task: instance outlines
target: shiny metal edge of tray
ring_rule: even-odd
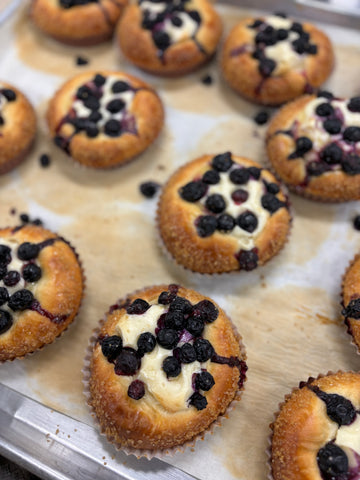
[[[41,478],[52,480],[117,480],[121,479],[134,480],[190,480],[194,477],[158,459],[140,459],[117,452],[100,436],[97,429],[51,409],[5,386],[0,383],[0,453]],[[272,11],[283,11],[288,14],[349,28],[360,28],[360,2],[356,5],[356,1],[319,0],[218,0],[218,3],[230,4],[235,6]],[[0,24],[8,18],[20,4],[22,0],[16,0],[0,13]]]

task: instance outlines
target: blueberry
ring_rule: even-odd
[[[165,316],[164,323],[165,328],[168,328],[180,331],[185,327],[185,318],[184,313],[179,310],[174,310],[176,311],[168,311]]]
[[[187,12],[190,17],[197,23],[199,24],[201,21],[201,17],[198,11],[196,10],[192,10]]]
[[[352,112],[360,112],[360,95],[359,97],[355,97],[351,98],[347,106],[348,110]]]
[[[254,20],[253,24],[249,25],[248,28],[256,29],[262,25],[263,25],[264,22],[262,20],[258,19],[257,19],[255,20]]]
[[[9,295],[8,290],[4,287],[0,287],[0,306],[4,305],[8,300],[9,299]]]
[[[207,74],[203,76],[201,80],[204,85],[209,86],[213,84],[213,77],[211,75]]]
[[[2,89],[1,92],[9,102],[15,101],[16,99],[16,94],[14,90],[10,89]]]
[[[186,326],[186,330],[190,333],[195,337],[201,336],[203,332],[205,325],[204,321],[200,318],[191,316],[187,319]]]
[[[356,215],[353,220],[353,225],[355,229],[360,231],[360,215]],[[359,318],[360,316],[360,304],[359,306]]]
[[[178,296],[173,299],[170,305],[169,310],[171,312],[175,311],[179,311],[185,314],[188,314],[192,312],[193,308],[192,303],[191,305],[190,301],[185,298]]]
[[[288,38],[289,34],[288,30],[281,28],[279,29],[278,29],[276,33],[277,37],[278,40],[280,41],[284,40]]]
[[[242,189],[238,189],[233,192],[232,191],[231,197],[234,203],[238,205],[239,205],[247,201],[249,195],[247,191]]]
[[[225,232],[229,232],[233,230],[235,226],[235,221],[233,217],[231,215],[227,214],[222,214],[224,215],[219,216],[217,220],[217,230]]]
[[[211,359],[215,352],[213,347],[209,341],[208,340],[201,338],[197,338],[194,343],[194,347],[196,354],[196,359],[201,363],[205,362]]]
[[[238,253],[237,258],[239,263],[240,269],[242,269],[246,271],[250,271],[254,269],[258,266],[258,261],[259,259],[256,248],[251,250],[242,250]]]
[[[306,48],[306,53],[307,53],[311,55],[316,55],[318,51],[318,49],[317,45],[313,44],[308,44]]]
[[[334,109],[330,103],[325,102],[318,105],[315,111],[318,116],[324,117],[332,115],[334,113]]]
[[[352,299],[347,306],[347,307],[342,310],[342,315],[343,315],[347,318],[349,317],[357,319],[360,319],[360,298],[355,298],[357,299]]]
[[[343,137],[345,141],[355,143],[360,141],[360,127],[354,126],[350,126],[345,129],[343,133]]]
[[[22,213],[20,216],[20,218],[21,222],[25,223],[29,223],[30,219],[28,214]],[[1,245],[0,247],[1,249]]]
[[[215,383],[213,376],[208,372],[204,371],[196,375],[195,381],[195,385],[196,389],[206,391],[210,390],[214,385]]]
[[[260,60],[259,65],[259,71],[263,77],[269,77],[275,69],[276,67],[276,63],[273,59],[267,58],[265,58]]]
[[[325,402],[328,417],[339,425],[339,426],[352,424],[356,417],[356,411],[351,401],[340,395],[336,394],[329,394],[320,390],[315,392],[319,398]]]
[[[248,167],[247,170],[252,178],[256,180],[258,180],[260,177],[261,173],[261,169],[257,167]]]
[[[214,185],[220,182],[220,177],[219,173],[215,170],[207,170],[209,171],[205,172],[202,178],[202,181],[206,184]]]
[[[320,449],[317,455],[317,461],[319,468],[323,475],[326,480],[330,480],[340,478],[346,478],[348,473],[349,467],[348,458],[346,454],[340,447],[333,443],[327,443],[324,447]]]
[[[135,380],[129,385],[127,393],[129,397],[135,400],[138,400],[142,398],[145,394],[145,387],[144,383],[140,380]]]
[[[203,238],[210,236],[216,231],[217,227],[217,221],[216,217],[209,215],[205,215],[207,216],[201,216],[197,219],[196,224],[196,228],[199,236]]]
[[[190,398],[189,400],[189,404],[194,406],[197,410],[203,410],[207,405],[207,400],[204,396],[197,392],[194,392]]]
[[[11,255],[11,250],[8,246],[4,245],[0,245],[0,263],[5,265],[10,263],[12,258]]]
[[[328,133],[332,134],[336,134],[340,133],[342,127],[342,123],[339,119],[333,118],[335,119],[326,119],[323,124],[324,128]]]
[[[102,115],[99,111],[93,110],[89,116],[88,116],[87,120],[92,123],[96,123],[95,124],[102,119]]]
[[[229,177],[232,183],[233,183],[237,185],[243,185],[247,183],[250,179],[250,175],[251,175],[248,169],[242,168],[234,168],[230,173]]]
[[[228,171],[231,167],[233,163],[231,156],[231,152],[225,152],[225,153],[215,156],[212,160],[212,164],[213,168],[219,172],[224,172]]]
[[[113,84],[111,89],[113,93],[122,93],[129,90],[130,88],[129,84],[127,82],[118,80],[120,81],[117,81]]]
[[[277,35],[273,28],[269,25],[263,30],[259,32],[258,33],[255,38],[255,42],[257,45],[262,44],[266,45],[264,46],[269,46],[273,45],[277,43]]]
[[[275,195],[279,193],[280,192],[280,188],[278,184],[274,183],[266,183],[266,189],[268,193]]]
[[[205,299],[194,305],[194,309],[192,315],[193,317],[200,318],[207,323],[211,323],[213,322],[218,318],[219,312],[216,306],[209,300]]]
[[[29,290],[25,289],[22,289],[17,291],[11,295],[8,301],[8,305],[13,311],[24,310],[30,308],[34,299],[33,295]]]
[[[269,113],[265,111],[259,111],[254,118],[255,123],[256,123],[259,125],[263,125],[267,123],[269,118]]]
[[[258,47],[257,47],[252,54],[252,58],[259,60],[265,58],[265,55],[264,50]]]
[[[171,23],[175,26],[177,27],[181,27],[183,24],[183,22],[181,18],[177,16],[173,16],[171,19]]]
[[[166,349],[171,350],[175,348],[179,340],[179,334],[176,330],[168,328],[164,328],[159,330],[157,334],[157,341],[161,347],[162,347]]]
[[[290,30],[296,32],[300,34],[303,32],[303,27],[301,23],[297,22],[293,22],[292,27],[291,25]]]
[[[280,200],[274,195],[270,193],[266,193],[268,194],[264,194],[261,198],[261,203],[264,209],[268,210],[271,214],[275,213],[277,210],[285,206],[285,203]]]
[[[335,143],[330,143],[324,148],[320,154],[320,159],[328,164],[336,164],[340,163],[342,159],[343,153],[342,149]]]
[[[139,369],[141,364],[141,360],[137,355],[135,350],[129,347],[124,347],[118,355],[116,359],[115,366],[114,370],[117,375],[124,375],[126,376],[135,375]]]
[[[19,272],[15,271],[9,271],[5,276],[3,279],[4,284],[9,287],[15,286],[20,280],[21,277],[20,276]]]
[[[2,263],[0,265],[0,279],[4,279],[2,278],[6,275],[7,271],[7,265]]]
[[[312,149],[313,145],[312,141],[308,138],[308,137],[304,136],[296,139],[296,151],[298,155],[298,156],[302,156],[306,153],[310,151]]]
[[[175,293],[172,293],[168,291],[164,291],[159,295],[158,302],[160,304],[166,305],[171,303],[174,299],[176,295]]]
[[[202,198],[206,193],[208,188],[203,182],[199,181],[193,181],[180,188],[179,193],[182,199],[189,202],[196,202]]]
[[[85,100],[91,96],[93,95],[92,89],[87,86],[81,86],[77,91],[76,96],[78,99]]]
[[[193,362],[196,361],[196,352],[193,346],[189,343],[186,343],[180,347],[179,352],[179,357],[181,362],[185,364],[188,364]]]
[[[218,194],[211,194],[206,200],[205,205],[208,210],[214,213],[221,213],[225,210],[226,206],[226,203],[222,195]]]
[[[329,164],[328,166],[325,162],[313,161],[307,165],[307,171],[308,175],[313,176],[319,176],[323,174],[328,171],[329,171]]]
[[[107,135],[111,137],[116,137],[121,135],[121,126],[120,122],[114,119],[111,119],[107,121],[104,126],[104,130]]]
[[[95,96],[91,95],[92,96],[88,96],[84,101],[84,103],[85,107],[91,110],[98,110],[100,107],[100,103],[98,99]]]
[[[331,92],[325,90],[321,90],[317,93],[317,97],[327,98],[327,99],[331,100],[335,97],[334,96]]]
[[[114,336],[109,336],[104,338],[101,342],[101,349],[104,356],[110,361],[114,360],[120,353],[123,347],[123,342],[121,337],[116,335],[112,335]]]
[[[149,353],[153,351],[156,345],[156,339],[154,335],[149,332],[145,332],[141,334],[140,335],[137,341],[138,352],[140,355],[144,355],[145,353]]]
[[[38,256],[40,251],[40,246],[39,248],[38,244],[27,242],[23,242],[19,247],[17,253],[18,258],[21,260],[26,261],[34,259]]]
[[[159,50],[164,50],[168,48],[170,46],[171,42],[170,36],[164,31],[160,30],[157,30],[153,31],[152,36],[154,42],[156,46]]]
[[[113,100],[112,100],[107,104],[106,109],[110,112],[114,114],[119,112],[125,108],[125,103],[123,100],[119,99],[115,99]]]
[[[146,312],[150,307],[149,303],[144,300],[140,298],[139,298],[137,299],[136,299],[128,306],[126,310],[129,315],[133,314],[138,315],[140,315]]]
[[[360,158],[358,155],[354,154],[350,154],[341,160],[342,168],[347,174],[351,175],[355,175],[360,173]]]
[[[98,87],[99,87],[105,84],[107,78],[100,74],[96,74],[93,80],[94,84]]]
[[[287,14],[283,12],[275,12],[274,15],[284,19],[288,18]]]
[[[0,310],[0,334],[2,334],[4,333],[12,327],[13,321],[11,314],[7,311],[3,310]]]
[[[99,129],[97,128],[95,124],[91,124],[87,126],[85,130],[86,130],[86,133],[89,138],[93,138],[97,137],[99,133]]]
[[[147,198],[153,198],[159,190],[160,186],[158,183],[152,181],[148,181],[140,184],[140,192]]]
[[[168,378],[171,377],[177,377],[181,372],[181,363],[173,356],[169,356],[165,358],[163,362],[162,367]]]
[[[239,227],[246,231],[250,233],[254,232],[258,225],[258,221],[256,216],[251,212],[249,211],[245,211],[237,217],[236,222]]]
[[[49,155],[45,154],[42,154],[39,159],[41,167],[45,168],[49,166],[50,164],[50,159]]]

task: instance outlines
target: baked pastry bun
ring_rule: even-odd
[[[360,115],[360,97],[345,99],[337,98],[328,92],[319,92],[317,96],[313,95],[306,95],[284,106],[276,115],[270,123],[267,133],[267,151],[269,159],[278,176],[295,192],[315,200],[326,201],[339,201],[358,200],[360,196]]]
[[[244,19],[235,26],[226,39],[222,52],[221,65],[224,77],[231,87],[249,100],[257,103],[269,105],[278,105],[293,99],[322,85],[329,76],[333,68],[334,62],[334,55],[332,45],[328,37],[313,25],[309,23],[299,23],[288,18],[283,14]]]
[[[244,350],[240,337],[223,311],[212,300],[192,290],[175,285],[161,285],[147,288],[128,296],[125,301],[111,307],[94,344],[88,378],[90,395],[89,400],[99,422],[103,433],[117,446],[157,451],[182,445],[202,433],[225,411],[233,400],[238,397],[245,380],[246,367]]]
[[[67,81],[56,93],[49,103],[47,114],[47,120],[50,132],[56,144],[76,161],[86,166],[96,168],[110,168],[125,163],[145,150],[156,138],[162,129],[164,120],[164,112],[161,100],[153,89],[146,83],[132,76],[122,72],[108,71],[88,72],[80,74]]]
[[[360,352],[360,323],[359,325],[360,317],[360,255],[356,255],[350,264],[345,273],[342,284],[342,304],[343,308],[342,313],[345,323],[347,326],[349,334],[351,334],[354,342],[359,352]]]
[[[290,230],[291,216],[287,197],[279,183],[271,173],[254,161],[227,153],[215,155],[205,155],[181,167],[170,179],[163,189],[158,206],[158,225],[161,238],[167,250],[176,262],[186,268],[195,272],[213,274],[241,270],[249,271],[266,262],[280,251],[286,241]]]
[[[26,97],[15,87],[0,80],[0,174],[6,173],[13,169],[23,161],[30,150],[35,138],[37,121],[34,109]]]
[[[127,7],[117,27],[116,40],[125,58],[142,69],[154,74],[174,76],[182,75],[194,70],[211,59],[215,52],[222,33],[222,23],[220,17],[208,0],[170,0],[166,1],[146,0],[139,0],[135,3]]]
[[[78,46],[88,46],[97,44],[110,39],[112,36],[117,22],[129,0],[31,0],[30,7],[30,16],[33,22],[42,32],[58,41],[67,44]]]
[[[272,426],[271,467],[273,480],[314,480],[357,479],[360,474],[360,450],[359,439],[360,417],[360,374],[351,372],[340,372],[328,374],[317,379],[311,378],[306,382],[301,382],[299,387],[286,397]]]
[[[41,227],[32,225],[25,225],[20,227],[0,229],[0,362],[14,359],[35,351],[47,344],[52,343],[69,325],[74,319],[79,309],[83,294],[83,278],[82,269],[77,255],[71,245],[61,237]]]

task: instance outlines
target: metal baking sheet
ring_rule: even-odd
[[[17,45],[16,56],[6,42],[15,23],[18,35],[24,31],[26,17],[21,22],[8,10],[4,10],[8,19],[0,29],[0,60],[7,60],[0,76],[15,81],[26,92],[30,81],[30,95],[38,109],[41,131],[33,157],[16,171],[0,180],[0,215],[8,221],[16,220],[9,215],[10,195],[20,213],[22,207],[45,219],[48,228],[72,234],[70,238],[85,257],[89,295],[100,317],[118,294],[102,289],[100,299],[93,278],[95,273],[103,283],[107,280],[107,272],[93,261],[82,236],[90,230],[77,232],[68,226],[72,212],[71,206],[91,189],[98,211],[102,211],[101,187],[114,195],[106,197],[116,219],[106,218],[107,224],[123,218],[127,210],[143,225],[129,232],[128,240],[145,234],[146,241],[134,254],[134,271],[125,279],[112,266],[101,260],[124,294],[149,282],[173,282],[184,283],[214,297],[237,322],[249,354],[249,378],[242,401],[232,414],[231,421],[192,452],[170,459],[137,460],[113,449],[100,435],[85,407],[70,402],[58,386],[56,399],[47,394],[54,372],[50,356],[55,352],[57,365],[63,365],[71,337],[79,338],[90,333],[78,321],[60,341],[24,361],[2,366],[0,372],[0,453],[45,479],[58,480],[83,479],[90,480],[122,478],[132,480],[159,478],[186,480],[192,478],[249,480],[265,477],[267,426],[278,403],[286,392],[306,375],[316,375],[325,369],[357,369],[357,357],[337,319],[339,281],[342,271],[359,246],[358,234],[352,231],[350,220],[359,207],[356,202],[334,206],[318,205],[292,196],[296,216],[290,244],[274,263],[248,275],[217,280],[189,276],[172,269],[157,251],[153,230],[155,204],[139,200],[119,203],[124,212],[116,217],[118,187],[132,195],[140,179],[145,180],[156,174],[165,179],[178,165],[207,150],[214,152],[226,148],[254,158],[262,155],[263,130],[256,129],[251,119],[259,108],[237,97],[220,82],[216,62],[188,78],[165,81],[130,70],[155,85],[163,96],[167,109],[167,125],[165,135],[150,152],[123,169],[112,172],[93,172],[74,167],[71,161],[58,154],[51,167],[56,172],[49,176],[36,166],[36,155],[50,144],[41,121],[45,100],[51,96],[55,86],[76,71],[70,64],[79,50],[61,48],[50,42],[47,57],[40,51],[33,57],[34,65],[26,64],[26,80],[21,74],[24,63],[24,51]],[[358,54],[359,34],[350,29],[360,25],[358,10],[346,10],[351,4],[308,0],[295,2],[262,0],[244,1],[228,0],[218,4],[228,30],[245,13],[244,7],[283,11],[295,16],[329,23],[324,27],[334,41],[342,40],[337,52],[340,60],[330,87],[339,86],[343,95],[359,93],[357,84],[360,72],[354,59]],[[56,190],[58,183],[69,188],[53,209],[52,200],[31,188],[40,180]],[[101,59],[90,66],[99,70],[109,61],[104,46],[94,50]],[[201,76],[208,71],[213,75],[216,85],[208,89],[201,84]],[[78,212],[89,220],[97,218],[90,205]],[[253,433],[252,425],[262,416],[263,431]],[[56,74],[57,57],[66,67],[62,77]],[[37,49],[30,36],[24,36],[25,47]],[[294,318],[281,317],[285,310],[295,308]],[[159,261],[159,269],[153,271],[152,255]],[[300,348],[291,336],[294,332],[303,343]],[[193,98],[204,100],[194,111]],[[322,343],[324,338],[332,345],[328,352]],[[94,255],[101,255],[92,237]],[[76,198],[65,206],[65,196]],[[101,238],[112,233],[102,223],[105,233]],[[313,347],[304,356],[304,345]],[[177,97],[181,89],[190,95]],[[162,160],[157,164],[150,161],[157,156]],[[290,364],[293,371],[280,368]],[[215,90],[222,99],[211,96]],[[208,118],[201,109],[212,112]],[[114,251],[114,246],[109,244],[109,254]],[[223,138],[230,140],[225,148]],[[249,322],[241,323],[243,315]],[[238,457],[247,461],[236,463]],[[339,259],[335,268],[333,258]],[[261,317],[262,328],[257,324]]]

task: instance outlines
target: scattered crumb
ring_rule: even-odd
[[[161,170],[162,171],[166,169],[167,168],[163,165],[159,165],[157,166],[158,170]]]
[[[59,432],[59,428],[57,428],[55,433],[57,436]]]
[[[75,427],[74,432],[77,432],[77,429]]]
[[[50,156],[47,154],[45,153],[40,156],[39,160],[41,167],[46,168],[50,165],[51,161]]]
[[[102,457],[103,461],[106,457],[104,456]]]
[[[213,77],[211,75],[207,74],[204,76],[203,76],[201,80],[203,84],[209,86],[213,84]]]
[[[267,123],[269,119],[269,113],[266,111],[259,111],[254,118],[254,121],[259,125],[263,125]]]
[[[68,434],[68,438],[71,438],[70,434]]]
[[[107,464],[107,462],[104,462],[104,466],[108,465]]]
[[[16,208],[11,208],[10,210],[10,214],[13,215],[17,214],[16,213]]]
[[[152,181],[148,181],[140,184],[139,188],[142,195],[146,197],[147,198],[153,198],[156,194],[160,188],[160,184],[156,182]]]
[[[76,65],[81,66],[87,65],[89,62],[90,61],[86,58],[82,56],[77,56],[76,59]]]

